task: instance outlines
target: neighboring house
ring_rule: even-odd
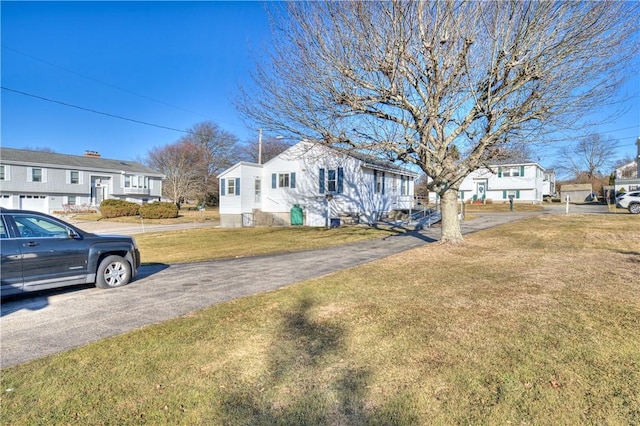
[[[544,171],[543,184],[543,197],[554,197],[557,195],[555,181],[556,178],[554,169],[547,169]]]
[[[303,224],[309,226],[329,226],[338,220],[347,218],[370,223],[394,210],[410,210],[414,201],[414,182],[418,174],[377,158],[361,156],[343,152],[304,140],[264,164],[238,163],[220,174],[220,219],[222,227],[236,227],[270,223],[291,224]]]
[[[563,184],[560,189],[561,193],[561,199],[564,203],[564,201],[575,202],[579,203],[593,200],[593,191],[592,184]]]
[[[464,201],[476,201],[491,200],[495,202],[508,202],[511,196],[515,202],[522,202],[541,203],[545,194],[545,169],[536,163],[516,163],[491,166],[487,168],[478,169],[467,176],[463,181],[460,187],[459,194],[460,199]]]
[[[130,161],[105,159],[95,152],[87,151],[84,156],[68,155],[46,152],[7,148],[0,148],[0,207],[33,210],[47,213],[84,208],[97,208],[104,199],[114,198],[143,204],[160,199],[162,192],[162,183],[163,175],[141,164]]]
[[[620,167],[615,169],[615,175],[616,179],[638,178],[639,174],[638,169],[638,161],[633,161]]]
[[[627,192],[629,191],[640,190],[640,137],[636,140],[637,152],[636,160],[615,170],[615,189],[616,193],[622,191]]]

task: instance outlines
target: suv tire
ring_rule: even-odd
[[[111,255],[104,258],[101,262],[97,270],[96,282],[96,286],[103,289],[119,287],[128,284],[131,278],[131,267],[127,261],[120,256],[115,255]]]
[[[640,204],[638,203],[631,203],[630,205],[629,203],[628,209],[631,214],[640,214]]]

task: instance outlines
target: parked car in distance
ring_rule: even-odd
[[[617,207],[624,208],[628,209],[630,213],[635,214],[640,214],[640,191],[632,191],[630,192],[621,194],[616,197],[616,203]]]
[[[128,284],[137,274],[140,263],[139,251],[134,238],[129,236],[105,235],[98,235],[86,232],[55,217],[39,212],[19,210],[12,210],[0,208],[0,295],[4,296],[65,286],[83,284],[94,284],[100,288],[113,288]]]

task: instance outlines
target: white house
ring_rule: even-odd
[[[222,227],[250,226],[259,222],[258,218],[267,215],[276,222],[290,225],[292,217],[299,217],[294,212],[301,212],[302,223],[294,219],[294,224],[302,224],[309,226],[327,226],[347,217],[370,223],[394,210],[409,210],[414,204],[414,182],[418,174],[377,158],[355,155],[304,140],[264,164],[238,163],[220,174],[220,218]]]
[[[137,162],[101,158],[99,154],[89,151],[83,156],[67,155],[47,152],[6,148],[0,148],[0,207],[40,211],[46,213],[78,208],[97,208],[104,199],[115,198],[140,203],[159,200],[161,196],[163,175]]]
[[[537,163],[519,163],[498,165],[479,169],[466,176],[460,187],[459,196],[462,200],[491,200],[495,202],[508,202],[511,195],[515,202],[528,202],[537,203],[541,202],[545,193],[545,169]]]
[[[615,170],[615,192],[626,191],[632,191],[640,189],[640,137],[636,140],[637,152],[636,159],[633,161]]]

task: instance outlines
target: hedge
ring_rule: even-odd
[[[100,205],[100,212],[103,218],[112,218],[126,216],[135,216],[139,214],[140,205],[135,203],[117,199],[108,199],[103,201]]]
[[[157,219],[174,218],[178,217],[178,208],[176,204],[168,202],[153,202],[141,206],[139,210],[139,214],[144,218],[153,219]]]

